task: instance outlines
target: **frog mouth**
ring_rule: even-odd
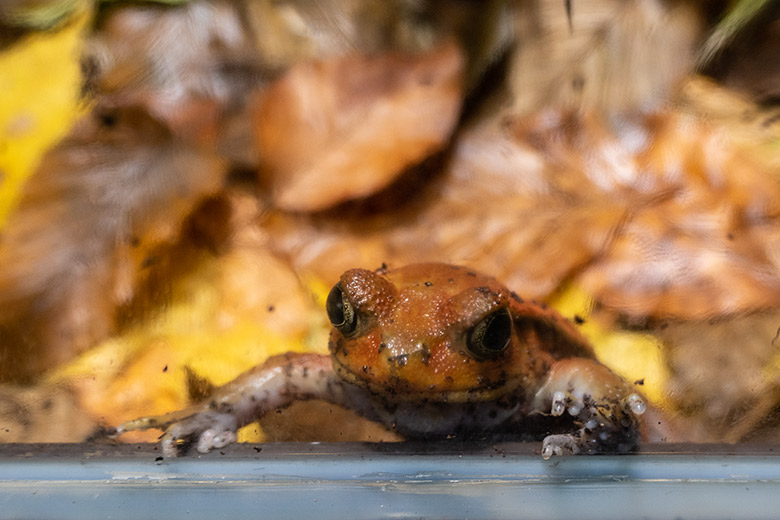
[[[371,377],[370,372],[356,372],[346,365],[333,354],[331,357],[334,370],[344,382],[363,389],[386,400],[407,402],[415,401],[461,403],[491,401],[514,393],[520,385],[516,384],[512,385],[507,384],[475,386],[465,390],[457,389],[446,389],[434,387],[422,388],[415,387],[398,376],[392,376],[388,379],[378,380]]]

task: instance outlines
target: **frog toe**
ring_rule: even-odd
[[[555,416],[559,416],[563,414],[566,408],[566,396],[564,392],[560,391],[556,391],[553,395],[552,400],[551,411],[551,415]]]
[[[546,460],[554,456],[570,455],[580,453],[580,440],[573,434],[557,434],[553,435],[549,435],[543,439],[541,456]]]
[[[176,458],[192,444],[195,443],[197,451],[201,453],[207,453],[215,448],[220,448],[236,441],[237,423],[235,417],[229,414],[209,411],[195,414],[170,426],[162,438],[161,443],[164,458]]]
[[[568,392],[559,391],[555,391],[552,396],[550,415],[555,416],[562,416],[567,411],[571,416],[575,417],[579,415],[583,409],[583,402],[575,396]]]
[[[197,451],[201,453],[207,453],[215,448],[219,449],[237,441],[237,434],[233,431],[221,431],[217,429],[208,429],[201,433],[197,445]]]
[[[622,403],[623,410],[627,413],[630,412],[635,416],[639,416],[645,413],[647,407],[645,402],[639,394],[633,393],[625,398]]]

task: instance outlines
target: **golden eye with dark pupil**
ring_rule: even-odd
[[[338,330],[343,334],[349,334],[355,330],[357,322],[357,316],[351,304],[344,294],[340,284],[336,284],[328,295],[326,302],[326,311],[332,326]]]
[[[497,356],[503,352],[509,344],[512,332],[512,320],[507,308],[502,308],[497,310],[483,318],[480,322],[475,325],[470,332],[467,339],[467,347],[469,351],[476,359],[481,360],[492,358]]]

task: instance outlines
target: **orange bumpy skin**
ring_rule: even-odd
[[[336,370],[348,381],[374,390],[392,399],[412,400],[425,398],[455,402],[487,400],[523,388],[535,387],[557,356],[551,346],[560,349],[565,347],[583,357],[592,357],[592,351],[580,334],[556,313],[537,304],[525,302],[493,278],[459,266],[435,264],[416,264],[405,268],[381,273],[360,269],[350,270],[343,274],[339,285],[358,316],[355,330],[345,334],[335,327],[331,334],[330,349]],[[481,320],[500,309],[507,309],[515,322],[525,319],[546,323],[552,331],[558,330],[557,344],[551,345],[537,334],[529,334],[518,325],[510,336],[510,343],[497,355],[473,353],[468,347],[468,335]]]
[[[441,264],[417,264],[394,270],[353,269],[345,272],[330,293],[325,307],[333,327],[329,344],[331,358],[312,354],[291,354],[275,357],[221,388],[208,401],[171,414],[138,419],[117,427],[117,434],[134,429],[155,428],[167,429],[162,442],[165,456],[176,456],[182,447],[194,441],[201,452],[233,442],[237,428],[254,421],[273,410],[303,399],[320,399],[350,408],[411,438],[482,436],[498,432],[543,438],[542,454],[545,458],[570,453],[632,450],[639,442],[638,417],[646,409],[643,401],[630,385],[595,360],[592,349],[573,324],[543,304],[525,301],[493,278],[460,266]]]

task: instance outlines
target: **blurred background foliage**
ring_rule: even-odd
[[[522,295],[549,301],[568,318],[578,318],[602,361],[632,381],[642,380],[647,397],[678,419],[686,439],[701,441],[776,440],[780,387],[776,332],[780,329],[780,109],[780,8],[772,1],[414,1],[159,1],[13,0],[0,4],[0,296],[0,332],[7,428],[0,441],[76,441],[103,425],[178,408],[273,354],[293,350],[327,351],[327,323],[320,308],[331,283],[344,268],[432,260],[465,263],[494,274]],[[393,438],[370,424],[305,408],[245,430],[242,439],[330,439],[327,428],[311,429],[312,416],[340,425],[337,438]]]

